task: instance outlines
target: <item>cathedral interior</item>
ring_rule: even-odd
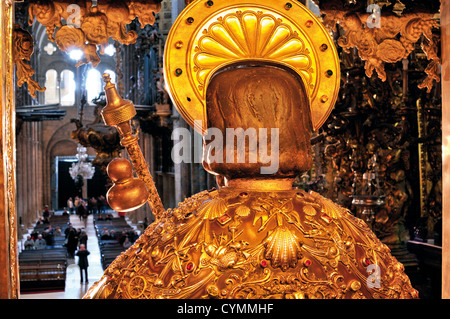
[[[67,198],[96,198],[109,195],[107,209],[115,215],[126,211],[126,219],[142,236],[106,270],[86,294],[90,298],[206,298],[266,298],[405,298],[440,299],[449,295],[445,285],[444,172],[445,146],[443,98],[450,87],[442,75],[449,72],[443,56],[450,51],[444,32],[450,23],[450,6],[443,1],[385,0],[276,0],[254,1],[150,0],[130,1],[8,0],[1,3],[2,53],[2,151],[1,186],[1,262],[0,297],[16,299],[35,289],[40,292],[57,288],[44,286],[53,280],[38,271],[32,261],[22,262],[23,240],[37,224],[46,206],[55,217],[68,208]],[[286,109],[280,139],[282,173],[275,174],[280,180],[289,175],[289,191],[276,179],[273,183],[282,190],[274,196],[257,193],[272,186],[245,181],[245,177],[259,178],[251,166],[234,167],[202,161],[202,150],[209,144],[188,117],[195,111],[185,110],[187,103],[200,103],[183,94],[196,84],[204,92],[209,127],[239,127],[238,118],[250,127],[256,120],[240,106],[226,104],[244,88],[260,94],[274,89],[281,104],[306,99],[312,108],[296,112]],[[280,25],[289,17],[295,22],[284,28],[304,42],[318,23],[322,33],[311,36],[329,38],[329,45],[312,46],[311,65],[300,72],[279,68],[259,57],[249,64],[228,46],[227,53],[220,53],[218,39],[228,40],[219,27],[238,20],[248,29],[252,22]],[[393,279],[373,294],[362,288],[359,258],[370,249],[376,251],[382,265],[382,279]],[[133,195],[121,198],[128,191],[121,180],[131,161],[139,179],[149,188],[150,197],[135,205]],[[188,132],[189,161],[174,161],[173,152],[179,132]],[[333,218],[342,218],[334,230],[317,219],[321,206]],[[228,53],[236,62],[212,75],[201,75],[218,66]],[[177,68],[185,53],[196,40],[199,44],[189,63]],[[335,81],[312,101],[308,94],[327,81]],[[121,108],[127,122],[108,116],[107,108]],[[197,35],[190,35],[189,26],[200,22],[210,27]],[[330,108],[316,126],[314,110],[323,104]],[[332,292],[316,284],[322,276],[337,286]],[[283,240],[287,256],[269,250]],[[186,81],[184,67],[199,75],[194,80]],[[276,79],[252,86],[256,76]],[[235,116],[215,116],[225,109],[234,109]],[[257,115],[259,122],[272,123],[269,114]],[[297,92],[298,77],[314,84],[300,85]],[[337,235],[347,248],[326,243],[338,243]],[[219,10],[234,12],[217,18]],[[311,114],[314,125],[302,120]],[[354,246],[354,255],[341,252]],[[218,51],[215,61],[205,56]],[[307,63],[299,57],[292,65]],[[88,167],[84,170],[75,164],[83,162]],[[310,157],[302,156],[306,144]],[[246,8],[234,13],[241,2]],[[237,273],[225,280],[232,268]],[[272,10],[282,18],[271,18]],[[263,243],[252,247],[252,240]],[[150,257],[138,258],[144,252]]]

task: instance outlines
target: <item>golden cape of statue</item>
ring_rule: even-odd
[[[403,267],[390,253],[389,248],[378,240],[365,223],[334,203],[316,193],[298,190],[274,191],[254,191],[224,188],[220,190],[205,191],[188,198],[176,208],[167,210],[161,219],[151,224],[131,248],[117,258],[109,267],[101,280],[90,288],[85,298],[121,298],[125,299],[144,298],[290,298],[297,299],[340,298],[418,298],[417,291],[413,289]]]

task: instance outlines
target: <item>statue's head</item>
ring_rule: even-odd
[[[207,129],[204,135],[203,164],[206,170],[225,177],[229,180],[237,178],[292,178],[308,169],[311,163],[310,148],[310,139],[312,127],[309,101],[303,81],[296,73],[285,67],[275,64],[247,62],[239,65],[229,66],[216,72],[211,78],[206,93],[206,107]]]
[[[198,132],[202,134],[204,143],[203,162],[205,169],[228,180],[239,179],[291,179],[311,167],[310,140],[311,132],[320,128],[330,114],[336,100],[340,82],[339,61],[334,43],[329,33],[315,16],[307,8],[296,2],[248,0],[244,3],[233,1],[210,2],[206,7],[204,2],[194,1],[178,16],[169,33],[165,46],[164,69],[166,88],[180,115]]]

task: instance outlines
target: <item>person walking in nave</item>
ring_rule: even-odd
[[[66,229],[66,246],[69,257],[70,258],[74,258],[74,255],[78,245],[78,236],[77,232],[70,223],[68,229]]]
[[[83,245],[87,248],[88,235],[87,234],[84,228],[82,228],[79,236],[79,246]]]
[[[81,244],[78,251],[77,250],[76,256],[78,256],[78,265],[80,269],[80,282],[83,283],[83,272],[84,274],[85,280],[84,280],[87,285],[88,281],[88,269],[89,265],[88,260],[88,255],[91,253],[86,249],[85,245]]]
[[[91,197],[90,201],[89,199],[90,213],[94,214],[98,213],[98,202],[96,198],[95,197]]]
[[[83,200],[80,200],[78,206],[76,208],[76,212],[80,220],[81,221],[83,217],[84,213],[85,207],[83,204]]]
[[[107,206],[106,198],[102,195],[100,195],[97,201],[98,206],[99,208],[99,212],[104,213],[106,213],[106,204]]]
[[[77,212],[79,215],[80,221],[83,220],[85,228],[87,227],[87,219],[89,212],[88,213],[87,202],[83,200],[80,202],[80,206],[79,204]]]
[[[77,196],[75,196],[74,203],[74,208],[76,213],[76,209],[77,211],[79,204],[80,206],[81,199]]]
[[[70,198],[67,201],[67,206],[69,210],[69,213],[72,214],[74,213],[74,203],[72,197],[68,197]]]

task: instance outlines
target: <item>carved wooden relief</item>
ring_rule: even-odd
[[[100,54],[108,44],[109,37],[123,44],[135,43],[137,36],[136,31],[127,31],[127,26],[137,17],[142,26],[154,23],[155,19],[154,13],[160,12],[161,4],[156,1],[112,1],[98,0],[96,6],[92,6],[92,1],[85,0],[76,2],[63,0],[55,1],[43,1],[32,2],[29,7],[29,24],[31,25],[35,19],[46,27],[49,40],[54,41],[62,51],[68,52],[74,48],[80,48],[84,53],[84,58],[78,62],[77,66],[88,63],[97,66],[100,60],[97,50],[100,46]]]
[[[29,92],[32,97],[36,97],[36,91],[45,91],[45,87],[40,87],[38,83],[31,78],[35,72],[31,66],[24,61],[29,61],[34,49],[33,39],[30,33],[22,29],[18,25],[14,25],[12,44],[13,42],[13,61],[16,65],[16,69],[17,83],[20,88],[24,83],[27,83]]]
[[[433,84],[433,80],[440,82],[440,58],[436,55],[440,45],[439,38],[433,35],[433,29],[440,29],[434,13],[422,12],[409,13],[385,12],[376,15],[370,12],[349,11],[335,7],[328,7],[320,11],[324,14],[324,25],[337,32],[337,24],[341,27],[344,33],[338,38],[337,43],[347,52],[356,47],[359,57],[365,61],[366,76],[371,77],[374,71],[382,81],[386,81],[385,63],[395,63],[408,57],[414,50],[416,45],[423,38],[421,47],[430,62],[425,71],[427,76],[419,86],[421,88],[426,88],[429,93]]]

